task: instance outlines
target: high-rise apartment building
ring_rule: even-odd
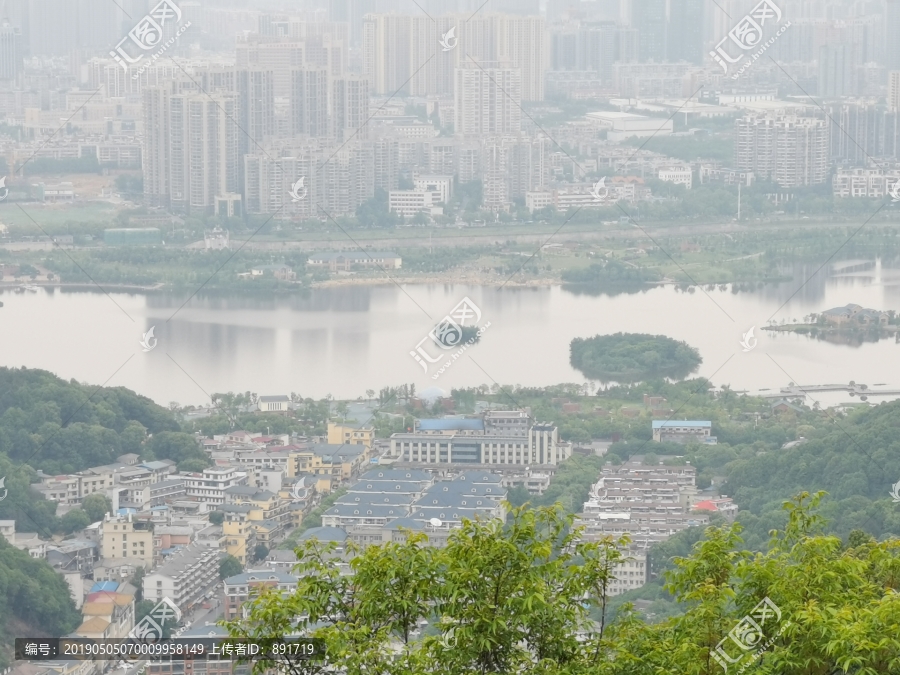
[[[900,70],[900,28],[900,0],[885,0],[884,29],[884,38],[885,42],[884,53],[884,64],[890,70]]]
[[[735,122],[735,169],[752,171],[761,179],[772,180],[786,188],[818,184],[825,182],[828,176],[829,156],[829,142],[828,131],[824,120],[810,117],[781,116],[777,117],[759,117],[750,115],[739,119]]]
[[[232,202],[239,189],[239,150],[241,133],[236,123],[237,105],[235,95],[227,93],[205,93],[179,82],[173,82],[163,87],[148,87],[143,93],[143,111],[145,130],[142,154],[145,198],[148,204],[195,214],[214,214],[218,197],[229,195]]]
[[[666,43],[667,31],[666,0],[632,0],[632,14],[631,25],[638,30],[639,48],[639,57],[642,62],[653,61],[658,63],[666,60],[667,50]]]
[[[9,83],[15,83],[24,70],[22,33],[20,29],[12,26],[8,19],[0,17],[0,80]]]
[[[250,68],[247,69],[236,69],[235,76],[238,99],[238,114],[237,119],[242,132],[239,137],[241,154],[246,154],[251,148],[256,147],[275,133],[275,110],[274,99],[275,79],[274,70]]]
[[[833,98],[852,96],[857,93],[855,65],[852,55],[852,46],[842,44],[830,46],[823,46],[819,48],[818,69],[818,97]]]
[[[857,166],[870,166],[873,160],[900,161],[900,108],[893,110],[882,105],[861,105],[849,103],[826,104],[826,119],[830,137],[829,142],[831,159]]]
[[[308,135],[314,137],[325,137],[329,135],[328,120],[328,74],[326,68],[304,68],[290,70],[291,85],[290,106],[290,129],[292,135]]]
[[[666,51],[668,60],[673,62],[684,61],[698,65],[702,65],[704,58],[703,30],[705,5],[704,0],[669,0],[669,12],[667,24]]]
[[[356,75],[345,75],[332,81],[331,106],[331,111],[333,130],[333,137],[339,142],[345,142],[351,139],[364,140],[367,136],[367,123],[370,117],[369,108],[369,97],[370,91],[368,78]]]
[[[887,101],[888,105],[892,111],[900,112],[900,70],[898,70],[889,72],[888,79],[888,92]]]
[[[543,18],[536,16],[523,16],[479,13],[474,16],[439,16],[435,20],[423,15],[383,14],[366,15],[363,26],[362,71],[370,80],[373,94],[392,95],[399,91],[415,96],[450,95],[453,91],[455,69],[503,61],[520,70],[522,101],[543,100],[548,47]],[[453,27],[458,48],[443,50],[440,40]]]
[[[455,132],[457,136],[473,138],[495,135],[504,135],[518,133],[521,127],[521,75],[519,70],[499,65],[489,64],[490,67],[478,67],[458,68],[455,72]]]

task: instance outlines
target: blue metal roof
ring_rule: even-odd
[[[672,420],[668,421],[660,420],[655,420],[651,423],[653,429],[668,427],[684,427],[688,426],[701,427],[706,427],[711,428],[711,421],[702,421]]]
[[[419,420],[418,426],[419,430],[427,431],[475,430],[478,431],[484,431],[484,424],[482,419],[450,418],[448,419],[425,419]]]
[[[116,592],[119,586],[119,582],[113,581],[105,581],[101,582],[98,582],[93,585],[88,593],[103,592]]]

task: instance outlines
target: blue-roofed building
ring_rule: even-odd
[[[708,444],[716,444],[716,439],[711,434],[711,421],[665,420],[653,420],[652,425],[653,441],[658,442],[665,442],[688,443],[694,442]]]
[[[441,418],[437,419],[422,419],[417,421],[416,428],[419,433],[465,432],[473,432],[482,433],[484,430],[484,420],[480,418]]]
[[[525,411],[493,411],[486,411],[481,418],[451,417],[419,420],[413,432],[392,434],[389,456],[403,465],[483,465],[506,469],[506,465],[556,465],[571,456],[572,448],[570,443],[559,441],[557,427],[552,423],[533,422]]]
[[[347,531],[339,527],[322,526],[320,527],[314,527],[307,530],[300,535],[298,539],[301,540],[317,539],[323,542],[332,542],[343,543],[347,538]]]

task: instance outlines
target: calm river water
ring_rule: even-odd
[[[688,293],[667,287],[618,296],[576,294],[559,287],[526,289],[438,285],[391,285],[321,289],[290,297],[196,297],[176,313],[186,297],[51,290],[0,294],[0,365],[40,368],[84,382],[128,387],[161,403],[202,404],[212,392],[252,390],[261,394],[299,393],[304,396],[354,398],[385,386],[414,382],[419,390],[499,383],[538,386],[586,380],[568,364],[570,339],[626,331],[669,335],[699,349],[704,361],[698,373],[739,390],[775,389],[792,381],[802,384],[845,382],[900,385],[900,347],[892,338],[856,346],[833,344],[798,335],[760,331],[771,317],[780,322],[851,302],[881,310],[900,310],[900,270],[882,268],[881,262],[845,261],[822,270],[797,292],[817,266],[796,267],[793,282],[735,294],[726,288]],[[434,380],[435,365],[426,372],[411,354],[430,329],[466,296],[481,310],[480,325],[491,323],[480,340]],[[757,348],[745,353],[739,343],[743,333],[756,326]],[[157,346],[144,353],[139,340],[153,325]],[[823,405],[850,400],[846,393],[816,395]]]

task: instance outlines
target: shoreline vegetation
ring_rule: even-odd
[[[841,243],[843,256],[871,261],[880,257],[883,268],[896,267],[900,258],[900,238],[895,227],[870,228],[847,240],[847,229],[836,226],[814,230],[787,231],[760,224],[757,228],[714,232],[696,227],[653,228],[651,239],[633,230],[609,229],[599,222],[592,231],[567,231],[554,238],[546,229],[529,226],[513,227],[505,233],[498,228],[474,242],[437,229],[427,232],[396,232],[387,240],[380,231],[362,231],[357,240],[363,250],[391,250],[403,259],[401,269],[358,268],[337,272],[308,264],[309,253],[324,243],[333,251],[360,249],[337,241],[275,241],[263,234],[243,248],[239,230],[232,235],[233,250],[201,250],[192,238],[169,241],[162,246],[67,246],[44,250],[21,250],[16,242],[0,243],[0,290],[26,285],[72,288],[93,286],[139,292],[194,290],[203,285],[207,290],[287,293],[302,289],[387,284],[458,284],[529,287],[558,286],[577,294],[606,294],[635,293],[671,283],[686,289],[731,286],[734,293],[807,276]],[[835,264],[829,273],[842,274]]]

